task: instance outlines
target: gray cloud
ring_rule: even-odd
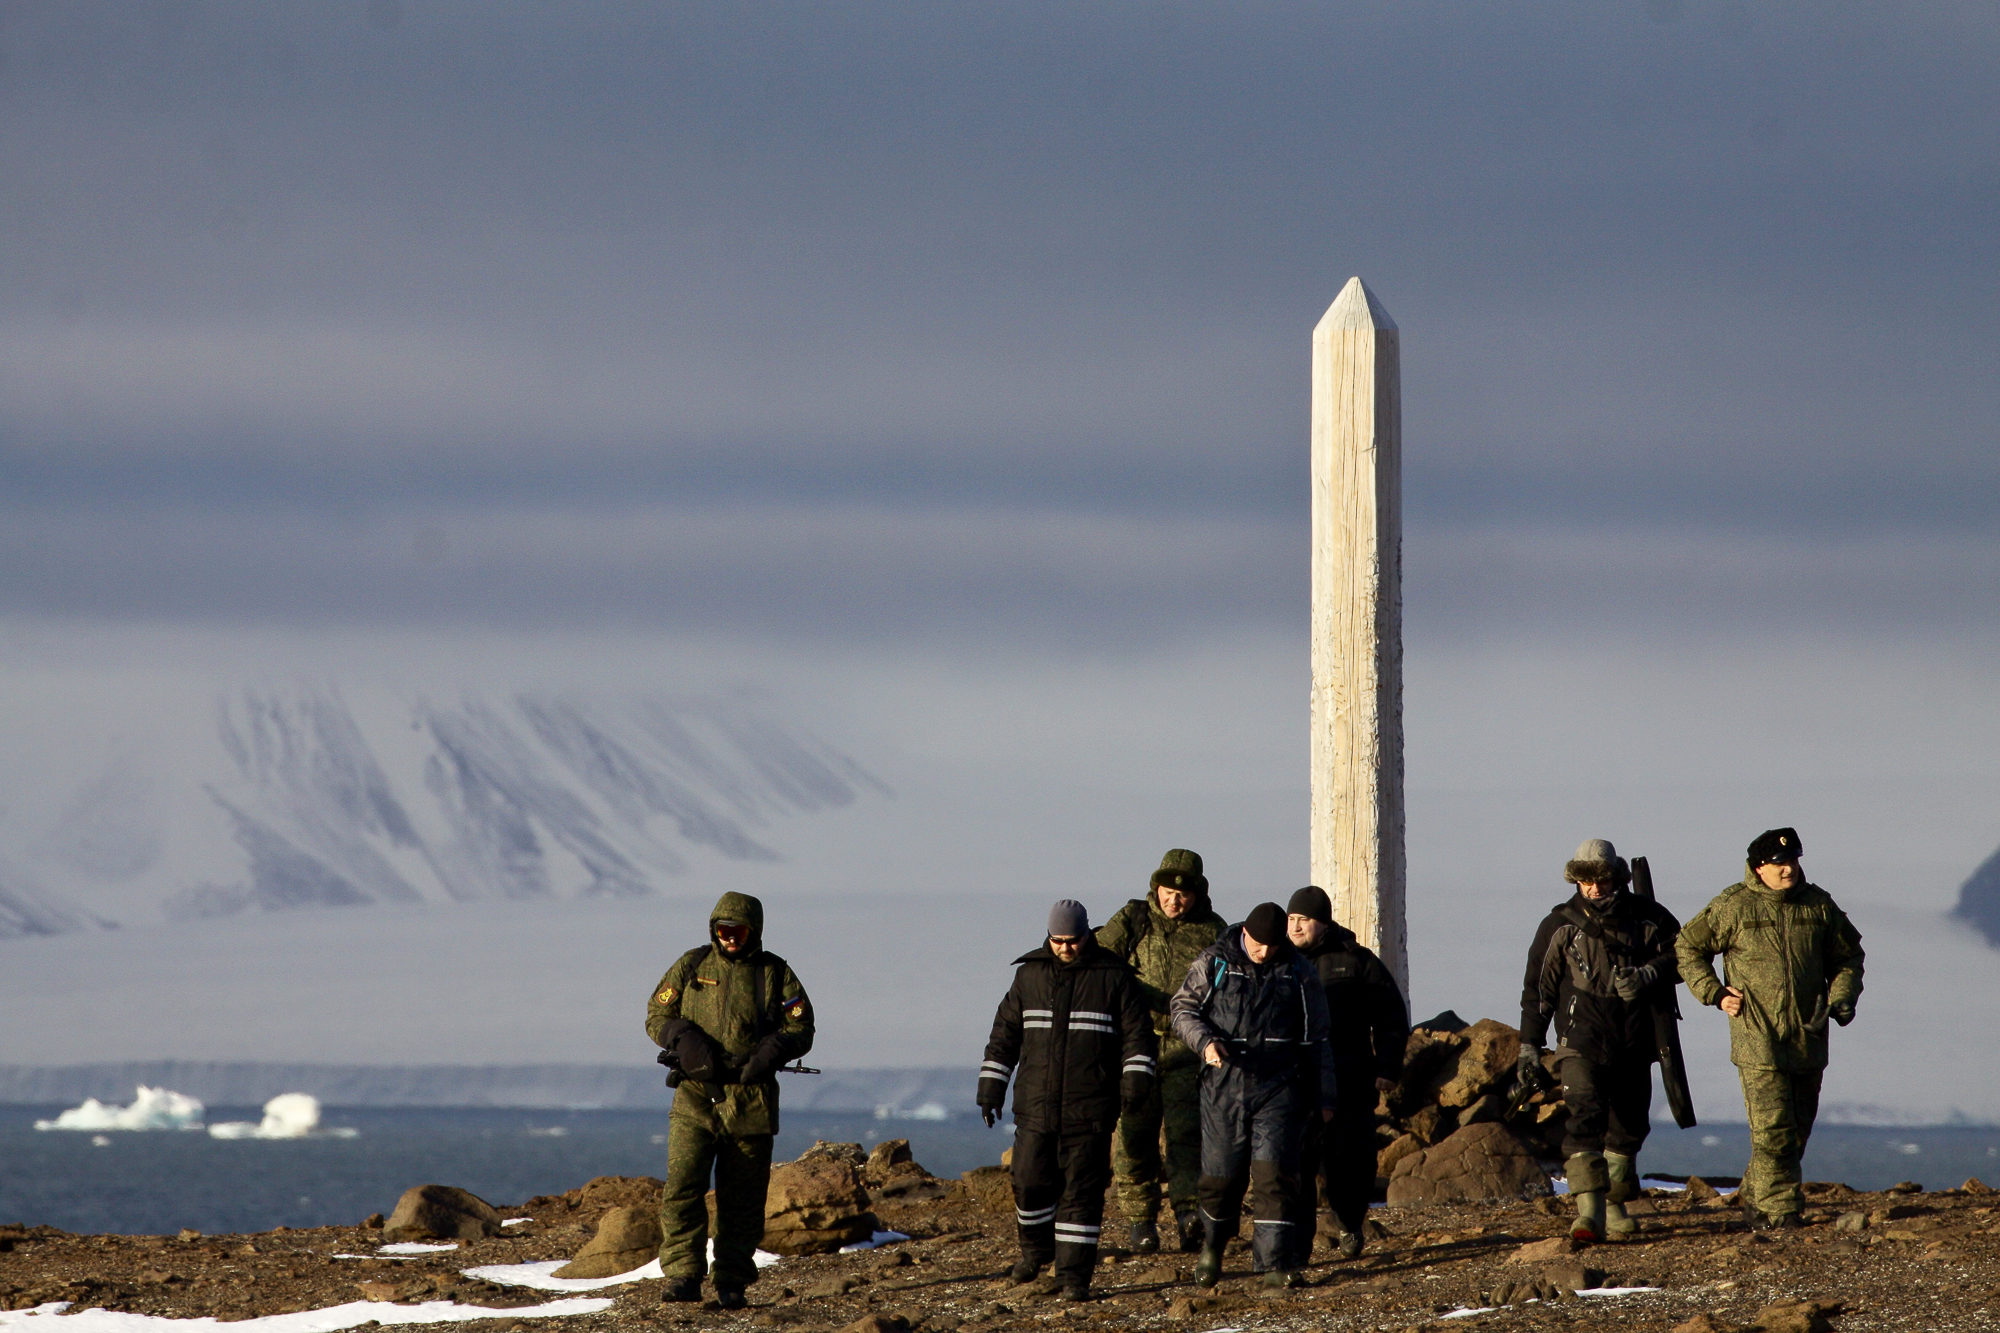
[[[1666,25],[1640,5],[1116,8],[502,6],[411,3],[385,28],[363,7],[14,5],[1,25],[0,474],[22,520],[4,569],[11,607],[48,614],[357,618],[684,615],[705,623],[818,615],[860,626],[1014,614],[1060,630],[1162,614],[1291,615],[1303,519],[1306,331],[1349,272],[1364,272],[1404,327],[1412,569],[1474,615],[1497,588],[1490,566],[1437,562],[1499,542],[1554,559],[1578,514],[1710,560],[1748,540],[1751,581],[1891,553],[1883,609],[1951,617],[2000,517],[1995,251],[2000,230],[1999,22],[1989,12],[1688,4]],[[1523,572],[1523,610],[1565,579],[1611,594],[1605,565]],[[486,552],[482,563],[405,567],[419,531]],[[1798,539],[1776,555],[1738,532],[1777,513]],[[1148,541],[1164,519],[1179,551]]]

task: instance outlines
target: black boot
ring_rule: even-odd
[[[1204,1235],[1204,1229],[1198,1212],[1193,1209],[1176,1213],[1176,1224],[1181,1253],[1195,1253],[1201,1248]]]
[[[1010,1269],[1009,1276],[1015,1284],[1024,1284],[1034,1281],[1039,1274],[1042,1264],[1039,1262],[1024,1256]]]
[[[664,1302],[691,1302],[701,1300],[701,1284],[699,1278],[683,1277],[669,1279],[661,1290],[660,1299]]]
[[[1204,1243],[1194,1271],[1194,1279],[1198,1286],[1213,1288],[1221,1276],[1224,1248],[1228,1239],[1220,1234],[1219,1230]]]
[[[1135,1254],[1154,1254],[1160,1251],[1160,1239],[1156,1225],[1151,1219],[1132,1223],[1130,1229],[1130,1247]]]
[[[717,1302],[720,1309],[730,1311],[743,1309],[747,1304],[747,1297],[743,1288],[719,1285],[716,1288]]]

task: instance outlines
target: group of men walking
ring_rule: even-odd
[[[1272,1286],[1301,1285],[1322,1201],[1337,1223],[1339,1254],[1357,1257],[1376,1179],[1376,1105],[1400,1078],[1409,1022],[1403,994],[1382,961],[1333,918],[1327,893],[1311,885],[1230,925],[1213,909],[1200,855],[1170,849],[1148,887],[1093,932],[1082,904],[1063,899],[1050,910],[1044,944],[1019,958],[984,1054],[975,1098],[989,1128],[1000,1119],[1013,1086],[1013,1183],[1021,1257],[1012,1277],[1032,1282],[1046,1266],[1069,1298],[1087,1298],[1113,1179],[1135,1252],[1158,1252],[1163,1204],[1179,1249],[1197,1253],[1196,1282],[1213,1287],[1248,1198],[1253,1268]],[[1683,927],[1664,907],[1632,891],[1632,868],[1608,840],[1586,840],[1563,869],[1575,892],[1542,920],[1529,950],[1523,988],[1518,1082],[1528,1088],[1562,1087],[1567,1119],[1562,1143],[1578,1241],[1622,1240],[1637,1228],[1621,1206],[1639,1191],[1637,1157],[1649,1131],[1653,1065],[1677,984],[1727,1014],[1754,1144],[1739,1197],[1751,1226],[1800,1226],[1800,1164],[1815,1118],[1831,1023],[1851,1023],[1863,983],[1861,937],[1827,892],[1805,880],[1797,831],[1781,827],[1750,843],[1744,873]],[[714,1288],[723,1309],[742,1308],[762,1230],[778,1104],[775,1072],[813,1046],[813,1006],[788,963],[763,948],[759,900],[732,892],[711,912],[708,943],[681,956],[653,988],[645,1024],[678,1091],[671,1111],[660,1252],[667,1301],[699,1300],[710,1220],[703,1195],[715,1186]]]
[[[1067,899],[1052,907],[1045,946],[1023,956],[995,1019],[979,1077],[977,1100],[989,1126],[999,1119],[1011,1080],[1016,1141],[1012,1165],[1021,1256],[1011,1275],[1027,1283],[1046,1265],[1071,1299],[1087,1296],[1101,1231],[1106,1188],[1113,1174],[1135,1252],[1159,1251],[1161,1205],[1169,1205],[1178,1247],[1199,1254],[1195,1280],[1210,1287],[1220,1278],[1224,1245],[1239,1232],[1246,1195],[1252,1212],[1252,1264],[1274,1285],[1298,1285],[1314,1239],[1319,1181],[1342,1228],[1342,1252],[1357,1255],[1375,1175],[1374,1111],[1379,1093],[1399,1075],[1408,1022],[1401,991],[1378,958],[1332,920],[1328,896],[1315,886],[1299,890],[1286,908],[1266,901],[1232,927],[1211,907],[1200,855],[1173,848],[1152,876],[1147,898],[1131,900],[1093,934],[1083,905]]]

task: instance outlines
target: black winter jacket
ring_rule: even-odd
[[[1169,1007],[1176,1034],[1200,1058],[1211,1042],[1221,1043],[1230,1063],[1248,1072],[1255,1079],[1295,1079],[1307,1097],[1316,1090],[1320,1107],[1330,1109],[1338,1105],[1338,1079],[1327,1041],[1328,1022],[1325,993],[1312,966],[1286,943],[1262,964],[1251,963],[1241,944],[1242,926],[1233,925],[1195,959]]]
[[[1399,1079],[1409,1030],[1407,1008],[1399,987],[1385,965],[1347,929],[1333,922],[1317,943],[1299,951],[1315,968],[1326,995],[1331,1053],[1342,1087],[1359,1094],[1371,1088],[1373,1078]]]
[[[1675,949],[1680,923],[1662,906],[1623,890],[1600,909],[1577,894],[1553,908],[1538,928],[1528,956],[1522,999],[1521,1040],[1539,1046],[1545,1043],[1551,1017],[1560,1045],[1601,1064],[1638,1058],[1651,1062],[1657,1055],[1651,1007],[1655,1001],[1669,1003],[1679,977]],[[1610,978],[1613,967],[1655,965],[1658,976],[1636,1002],[1617,997]]]
[[[1016,1071],[1013,1118],[1017,1128],[1046,1133],[1109,1132],[1120,1114],[1121,1081],[1135,1093],[1148,1086],[1156,1071],[1157,1044],[1147,1000],[1132,968],[1092,941],[1073,964],[1059,963],[1046,945],[1018,959],[1015,979],[998,1009],[981,1068],[978,1104],[998,1108],[1003,1102],[1007,1083]]]

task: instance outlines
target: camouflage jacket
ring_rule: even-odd
[[[1161,1039],[1163,1061],[1178,1044],[1168,1013],[1171,999],[1182,984],[1193,961],[1216,942],[1227,923],[1213,909],[1205,895],[1199,897],[1179,919],[1169,918],[1158,908],[1156,895],[1150,891],[1146,898],[1131,900],[1096,931],[1096,943],[1133,967],[1149,1009],[1155,1034]]]
[[[1681,975],[1695,999],[1704,1005],[1719,1005],[1725,983],[1744,993],[1743,1011],[1730,1021],[1732,1062],[1742,1067],[1793,1070],[1825,1068],[1828,1057],[1828,1010],[1830,1005],[1855,1002],[1861,993],[1864,956],[1857,929],[1823,889],[1808,883],[1783,894],[1766,888],[1750,872],[1742,882],[1729,886],[1683,927],[1676,945]],[[1710,960],[1720,953],[1725,972],[1719,980]]]
[[[812,1003],[786,960],[761,948],[762,907],[746,895],[728,894],[718,903],[710,923],[719,918],[750,921],[755,931],[744,954],[733,959],[713,943],[686,952],[668,969],[649,997],[644,1030],[656,1044],[669,1048],[682,1024],[694,1024],[720,1047],[729,1063],[738,1067],[766,1038],[774,1037],[786,1061],[805,1055],[813,1045],[815,1026]],[[779,1127],[778,1088],[775,1076],[749,1083],[704,1084],[687,1081],[679,1085],[671,1114],[709,1121],[722,1133],[748,1135],[775,1134]]]

